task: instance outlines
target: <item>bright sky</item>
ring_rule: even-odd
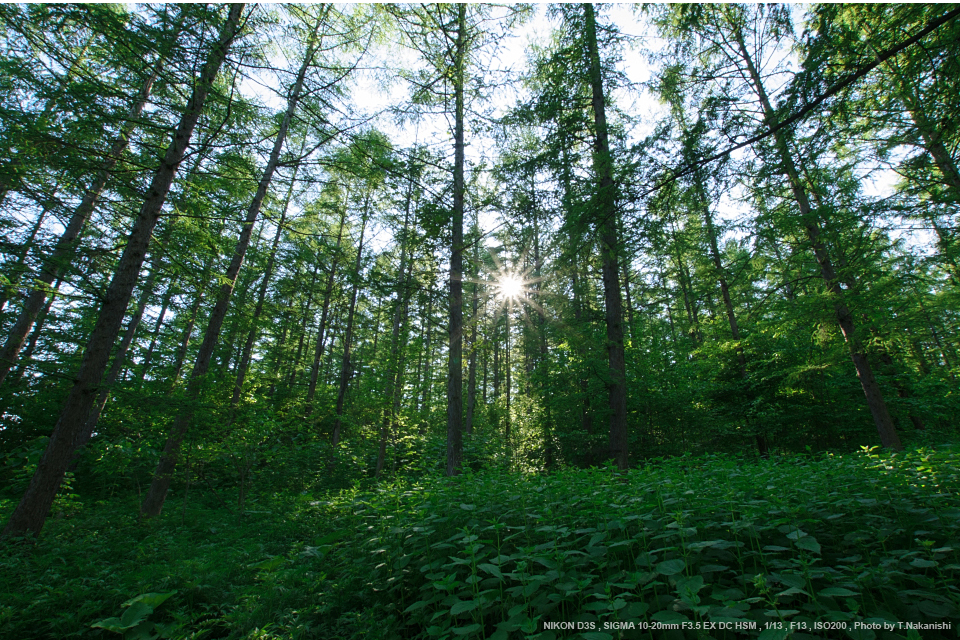
[[[409,118],[401,123],[389,109],[408,104],[409,88],[393,69],[413,68],[421,63],[417,53],[390,43],[374,46],[362,57],[352,95],[358,111],[346,115],[358,119],[380,114],[371,124],[388,134],[398,148],[409,147],[416,143],[424,144],[449,157],[453,156],[452,119],[447,113],[426,114],[423,118]],[[638,142],[651,132],[656,122],[666,111],[642,86],[652,76],[646,50],[659,49],[662,43],[633,4],[601,5],[600,22],[613,22],[627,38],[619,68],[630,82],[613,95],[619,107],[632,116],[636,123],[630,134],[631,142]],[[487,83],[495,87],[487,91],[481,100],[475,100],[472,106],[500,116],[516,103],[521,90],[517,84],[503,83],[506,78],[516,79],[526,63],[531,43],[545,43],[554,27],[543,5],[532,5],[532,14],[525,23],[513,29],[511,35],[497,43],[497,49],[485,48],[480,54],[474,72],[480,67]],[[478,167],[490,167],[498,150],[491,135],[468,125],[466,154],[469,171]],[[893,171],[882,170],[864,176],[863,188],[866,195],[881,196],[892,194],[896,176]],[[742,219],[748,209],[735,192],[722,198],[714,209],[718,220],[730,224]],[[280,97],[248,82],[246,88],[272,107],[282,107]],[[484,212],[480,220],[482,229],[488,233],[501,222],[493,212]],[[388,230],[374,230],[375,245],[384,248],[391,239]],[[920,235],[911,242],[924,244],[928,240]],[[733,231],[729,237],[743,235]]]

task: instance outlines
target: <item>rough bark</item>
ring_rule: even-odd
[[[618,253],[620,249],[618,233],[612,162],[610,154],[601,68],[596,35],[596,26],[593,5],[584,3],[586,23],[585,33],[596,134],[595,144],[594,165],[598,181],[597,201],[598,227],[601,237],[602,278],[604,287],[605,313],[608,360],[608,382],[610,413],[610,455],[620,470],[627,469],[629,462],[627,428],[626,385],[623,320]]]

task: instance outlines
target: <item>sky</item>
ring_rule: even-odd
[[[371,48],[361,57],[351,92],[356,111],[345,115],[350,118],[361,119],[373,118],[370,123],[388,134],[398,149],[424,143],[451,158],[453,151],[452,134],[453,124],[449,113],[429,114],[421,118],[409,118],[401,123],[391,109],[409,103],[409,89],[396,70],[413,68],[420,64],[418,53],[388,41]],[[612,95],[620,108],[633,117],[634,124],[629,133],[629,143],[637,143],[651,132],[656,122],[665,115],[665,108],[643,86],[651,77],[652,70],[647,53],[664,45],[633,4],[602,5],[599,21],[613,23],[627,37],[619,69],[630,82]],[[532,44],[547,42],[554,25],[548,16],[544,5],[533,5],[528,19],[497,44],[496,51],[488,46],[479,52],[476,65],[488,83],[497,83],[494,89],[486,91],[482,104],[475,101],[473,106],[486,109],[495,117],[501,116],[517,103],[523,91],[516,79],[523,70]],[[481,130],[467,128],[467,170],[489,169],[498,150],[493,136]],[[715,217],[729,227],[727,239],[742,239],[745,232],[736,230],[735,223],[743,219],[749,208],[742,200],[738,188],[722,197],[715,207]],[[866,195],[880,197],[892,195],[897,177],[892,170],[864,172],[863,190]],[[247,81],[245,87],[270,107],[281,108],[283,103],[279,96]],[[502,222],[494,211],[487,211],[480,214],[481,228],[488,233]],[[896,233],[919,247],[928,243],[930,238],[923,234],[904,230]],[[388,229],[373,229],[375,248],[384,248],[392,241]],[[512,78],[514,82],[500,83],[503,78]]]

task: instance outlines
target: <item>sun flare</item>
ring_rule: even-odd
[[[506,299],[515,299],[521,297],[524,287],[524,283],[521,278],[513,274],[505,274],[498,279],[499,297]]]

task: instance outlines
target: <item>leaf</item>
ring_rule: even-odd
[[[798,548],[810,551],[815,553],[820,554],[821,550],[820,544],[812,537],[805,537],[798,540],[795,544]]]
[[[848,625],[846,629],[846,634],[855,640],[875,640],[876,634],[872,629],[857,627],[852,626],[854,625]]]
[[[124,635],[124,640],[156,640],[160,636],[154,632],[155,624],[147,620],[145,620],[132,628],[127,630]]]
[[[590,631],[581,633],[581,637],[585,640],[613,640],[614,636],[611,634],[598,631]]]
[[[656,565],[656,571],[662,575],[670,576],[681,573],[685,567],[685,562],[681,559],[674,559],[661,562]]]
[[[498,578],[502,579],[503,575],[500,570],[497,566],[489,563],[482,563],[478,565],[480,568]]]
[[[326,535],[314,542],[314,546],[318,546],[317,547],[329,544],[346,536],[352,533],[348,530],[341,530]]]
[[[918,608],[924,613],[932,617],[944,617],[949,616],[953,613],[954,609],[949,603],[942,603],[926,600],[928,601],[922,601],[918,604]]]
[[[404,613],[412,612],[422,608],[430,604],[428,601],[417,601],[405,609]]]
[[[676,612],[667,610],[663,610],[655,613],[651,616],[652,619],[660,622],[681,624],[685,622],[689,622],[689,619],[682,615]]]
[[[474,600],[468,601],[462,601],[455,603],[451,609],[451,615],[457,615],[464,612],[471,611],[478,606],[478,602]]]
[[[920,558],[917,558],[910,562],[910,565],[917,568],[927,568],[936,567],[938,564],[938,562],[924,559]]]
[[[826,588],[818,592],[818,596],[825,597],[842,597],[857,596],[857,593],[845,588],[839,587],[829,587],[831,588]]]
[[[460,506],[461,509],[467,511],[472,511],[476,509],[476,505],[461,503]]]
[[[152,613],[154,608],[140,601],[133,603],[121,616],[120,620],[124,628],[130,628],[136,626]]]
[[[167,593],[148,593],[137,596],[125,602],[122,606],[130,606],[137,602],[141,602],[155,609],[168,599],[178,592],[175,590]]]
[[[682,578],[677,580],[677,592],[683,595],[688,591],[694,594],[698,593],[704,586],[704,580],[701,575],[697,575],[690,578]]]
[[[100,628],[117,633],[122,633],[129,627],[124,626],[119,617],[112,617],[97,622],[90,625],[93,628]]]

